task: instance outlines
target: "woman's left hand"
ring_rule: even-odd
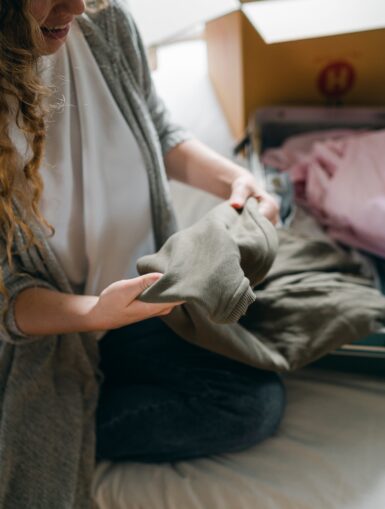
[[[275,225],[278,221],[279,217],[278,207],[273,197],[259,187],[255,178],[249,171],[230,160],[225,158],[197,140],[191,139],[179,144],[168,152],[165,157],[165,161],[168,177],[213,194],[227,201],[230,194],[230,205],[237,209],[243,208],[248,197],[254,197],[260,203],[260,212]]]
[[[279,217],[279,209],[277,203],[271,195],[265,191],[260,189],[255,179],[251,173],[245,171],[245,173],[238,177],[236,177],[232,183],[231,188],[230,205],[236,209],[243,208],[248,198],[255,197],[259,203],[259,209],[262,214],[274,224],[278,223]]]

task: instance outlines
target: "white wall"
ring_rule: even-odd
[[[159,43],[186,30],[203,21],[209,20],[238,8],[240,3],[236,0],[127,0],[135,18],[146,44],[150,45]]]

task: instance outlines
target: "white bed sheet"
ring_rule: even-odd
[[[287,410],[281,427],[277,435],[246,452],[166,465],[147,465],[132,463],[117,465],[102,463],[96,473],[93,489],[95,498],[101,509],[384,509],[385,503],[385,380],[355,375],[308,369],[289,376],[286,381],[288,397]]]

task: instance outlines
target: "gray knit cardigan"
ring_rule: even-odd
[[[4,241],[0,239],[0,265],[10,297],[10,306],[0,332],[0,509],[85,509],[91,507],[90,487],[94,466],[94,417],[98,394],[98,349],[94,334],[68,334],[59,336],[27,337],[17,327],[13,313],[14,300],[21,290],[33,287],[44,287],[69,293],[73,292],[71,285],[49,246],[40,226],[32,225],[35,234],[41,241],[41,248],[26,249],[26,240],[21,231],[17,232],[13,255],[14,270],[11,271],[6,258]],[[187,138],[187,133],[170,123],[166,112],[153,87],[142,44],[134,23],[122,0],[110,0],[110,5],[99,13],[82,15],[78,21],[106,81],[142,152],[148,173],[152,207],[152,215],[156,244],[158,249],[174,230],[175,226],[162,155]],[[0,299],[0,316],[4,315],[4,301]]]

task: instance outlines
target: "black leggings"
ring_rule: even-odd
[[[106,377],[101,389],[97,418],[97,459],[155,462],[174,461],[242,450],[272,435],[277,428],[283,414],[285,394],[281,379],[276,374],[255,369],[210,352],[190,344],[181,339],[157,317],[109,332],[100,342],[101,369]]]

